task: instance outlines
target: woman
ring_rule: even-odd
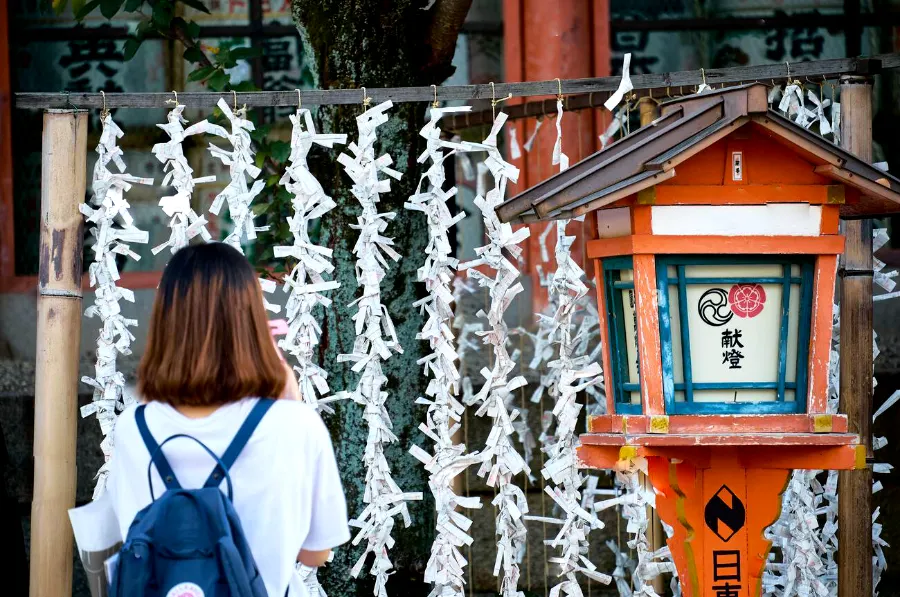
[[[221,457],[259,397],[296,397],[296,381],[274,345],[267,324],[260,287],[250,263],[235,249],[221,242],[184,248],[176,253],[165,269],[153,307],[146,350],[139,367],[138,391],[147,405],[144,412],[148,429],[158,442],[178,433],[193,436]],[[325,564],[331,549],[349,540],[345,501],[328,432],[315,410],[298,400],[282,399],[274,403],[229,471],[234,490],[233,504],[269,595],[282,597],[291,583],[295,560],[313,567]],[[115,450],[108,487],[123,538],[137,513],[152,502],[146,474],[151,460],[136,423],[135,408],[128,409],[118,418],[114,436]],[[164,446],[164,453],[182,487],[199,489],[216,464],[195,441],[174,440]],[[166,488],[154,467],[151,479],[156,497]],[[289,597],[302,597],[294,588]]]

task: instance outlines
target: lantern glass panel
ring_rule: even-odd
[[[811,303],[812,262],[807,260],[731,257],[660,257],[658,268],[660,324],[663,359],[664,391],[668,412],[675,414],[805,412],[806,375]]]
[[[613,371],[611,375],[617,413],[626,414],[641,413],[639,355],[638,350],[637,317],[632,258],[611,258],[603,261],[610,358]]]

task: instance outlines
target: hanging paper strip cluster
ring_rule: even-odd
[[[836,597],[839,571],[836,560],[838,520],[838,471],[793,471],[783,499],[781,517],[767,532],[775,547],[780,548],[780,558],[772,555],[763,576],[763,585],[767,594],[783,597],[814,595],[818,597]],[[834,324],[829,369],[828,408],[830,412],[838,413],[840,380],[840,311],[837,303],[833,308],[833,320]],[[877,588],[886,565],[883,548],[888,545],[881,537],[882,525],[876,521],[880,513],[878,508],[873,515],[873,594],[878,595]],[[873,257],[874,280],[886,293],[874,297],[875,301],[894,298],[897,272],[885,272],[885,263]],[[876,229],[873,234],[873,252],[877,251],[889,241],[886,229]],[[900,391],[896,391],[873,415],[873,421],[900,399]],[[889,473],[893,467],[885,463],[875,463],[872,470],[876,474]],[[873,437],[873,448],[877,450],[888,444],[885,437]],[[877,334],[873,332],[873,361],[878,355]],[[873,494],[881,489],[881,481],[874,479]],[[819,480],[822,473],[826,476],[824,486]]]
[[[224,241],[243,253],[242,243],[256,238],[256,232],[268,230],[268,226],[256,227],[253,222],[252,201],[261,192],[265,185],[265,180],[256,180],[261,171],[254,163],[254,152],[251,146],[250,132],[255,130],[253,123],[246,119],[246,106],[233,112],[224,99],[220,98],[217,105],[229,121],[231,126],[231,133],[219,126],[203,120],[190,128],[226,139],[232,146],[231,152],[213,144],[209,145],[210,154],[229,167],[230,179],[229,183],[215,198],[209,210],[213,214],[218,215],[223,204],[227,202],[230,218],[235,226]],[[252,186],[248,186],[247,176],[253,182]]]
[[[576,340],[572,335],[574,314],[579,302],[589,290],[582,280],[584,273],[571,257],[571,247],[576,237],[565,235],[567,220],[554,222],[557,231],[556,256],[557,267],[549,291],[557,310],[552,316],[540,315],[541,321],[548,320],[550,342],[559,346],[557,359],[547,365],[555,374],[550,394],[556,399],[552,414],[556,424],[554,432],[544,449],[549,457],[542,471],[544,478],[552,481],[553,486],[546,486],[545,491],[554,501],[563,514],[562,518],[546,520],[562,526],[550,545],[559,549],[559,556],[549,559],[560,566],[559,576],[565,579],[551,589],[550,596],[555,597],[561,593],[578,597],[583,595],[575,573],[581,572],[593,580],[608,584],[612,577],[596,572],[596,567],[585,556],[588,550],[588,533],[593,529],[601,529],[605,526],[596,516],[581,506],[581,491],[585,478],[578,469],[579,461],[577,454],[579,443],[576,427],[582,406],[577,400],[578,393],[600,381],[600,366],[595,362],[588,362],[586,357],[575,357]]]
[[[401,515],[407,528],[411,523],[406,501],[422,499],[421,493],[403,493],[393,480],[384,453],[385,445],[397,442],[385,404],[387,392],[382,389],[387,380],[382,370],[382,362],[402,350],[389,314],[380,299],[380,284],[385,275],[388,264],[386,256],[397,262],[401,256],[392,248],[393,240],[383,235],[395,212],[378,213],[379,195],[390,191],[390,180],[378,178],[381,173],[398,180],[402,175],[389,167],[393,161],[388,154],[375,158],[376,128],[389,120],[386,112],[393,104],[387,101],[366,111],[356,119],[359,132],[358,144],[351,142],[348,148],[353,155],[341,154],[338,159],[353,182],[352,192],[363,208],[357,224],[350,227],[359,231],[359,237],[353,251],[357,258],[356,267],[358,285],[363,289],[362,296],[351,304],[358,307],[353,317],[357,335],[352,354],[338,356],[340,362],[353,361],[352,371],[361,375],[357,387],[347,395],[363,407],[368,429],[368,441],[363,458],[367,468],[364,501],[367,505],[351,525],[360,529],[353,541],[354,546],[366,540],[366,549],[351,571],[352,576],[358,577],[370,553],[375,557],[370,572],[376,578],[374,594],[378,597],[387,597],[385,586],[392,566],[388,553],[394,542],[391,533],[396,515]]]
[[[148,243],[148,233],[135,227],[125,196],[133,184],[152,185],[153,179],[135,177],[125,172],[126,168],[117,140],[124,134],[107,111],[101,114],[102,131],[96,151],[98,155],[92,178],[92,198],[78,208],[92,226],[94,260],[89,267],[90,284],[95,290],[95,303],[84,311],[87,317],[99,316],[102,326],[97,342],[97,358],[94,378],[83,376],[82,381],[94,388],[92,403],[81,408],[81,416],[86,417],[96,413],[104,437],[100,447],[108,464],[112,451],[112,435],[117,415],[134,399],[125,391],[125,378],[117,369],[117,356],[131,354],[130,344],[135,339],[128,328],[137,325],[137,320],[125,318],[121,313],[120,300],[134,302],[133,291],[115,286],[120,277],[116,261],[118,255],[137,260],[141,258],[129,248],[129,243]],[[104,492],[108,473],[107,463],[99,469],[93,497],[97,498]],[[110,171],[111,163],[118,172]]]
[[[548,313],[538,315],[539,325],[532,368],[553,357],[555,344],[559,347],[556,360],[547,363],[551,371],[541,377],[541,382],[531,402],[538,402],[545,387],[555,402],[552,413],[542,413],[541,449],[549,456],[541,474],[554,484],[545,486],[545,491],[555,503],[561,517],[525,517],[562,526],[555,537],[546,544],[559,549],[558,554],[549,561],[559,565],[559,575],[565,579],[550,590],[551,597],[561,594],[580,597],[582,593],[576,574],[580,572],[592,579],[608,585],[612,577],[596,572],[596,566],[585,557],[589,545],[587,536],[591,529],[602,529],[605,525],[582,505],[581,492],[585,479],[578,469],[577,449],[579,444],[576,428],[582,405],[577,402],[578,393],[601,381],[599,364],[575,355],[578,339],[572,336],[575,312],[589,291],[583,280],[584,273],[572,258],[571,249],[576,237],[564,233],[570,220],[558,220],[547,227],[556,231],[556,270],[547,278],[549,306]],[[557,99],[556,137],[551,162],[562,170],[568,169],[568,157],[562,151],[562,127],[563,108],[562,99]],[[540,236],[542,257],[547,255],[546,232]],[[553,422],[557,423],[552,436],[549,431]]]
[[[207,123],[203,121],[186,129],[182,126],[188,122],[182,115],[185,106],[176,103],[175,107],[167,114],[167,123],[156,125],[169,135],[170,141],[153,145],[152,152],[157,159],[164,164],[165,176],[161,185],[171,185],[176,190],[174,195],[164,197],[159,201],[159,205],[170,219],[169,224],[171,231],[170,238],[164,243],[151,249],[154,255],[169,246],[172,254],[186,246],[191,239],[198,235],[208,243],[212,238],[206,227],[207,221],[204,216],[196,214],[191,206],[191,199],[195,183],[215,182],[215,176],[193,178],[193,171],[183,153],[183,142],[189,136],[203,132]]]
[[[626,530],[632,537],[627,543],[627,547],[634,552],[636,559],[632,573],[631,588],[625,587],[617,579],[617,586],[621,595],[628,597],[659,597],[651,583],[656,577],[666,573],[677,574],[668,545],[652,552],[647,536],[650,519],[647,514],[647,507],[655,507],[655,495],[652,490],[645,487],[642,479],[647,473],[647,461],[641,457],[630,460],[621,462],[621,466],[616,472],[616,482],[622,489],[620,496],[594,503],[594,509],[598,512],[613,507],[621,507],[621,515],[627,522]],[[673,578],[672,589],[675,595],[680,595],[680,589]],[[672,536],[672,528],[666,528],[667,535]],[[626,554],[622,554],[623,562]]]
[[[768,100],[770,104],[799,126],[809,129],[815,126],[822,137],[830,137],[835,144],[840,144],[840,103],[830,99],[824,98],[824,86],[820,86],[820,93],[818,97],[811,89],[807,89],[798,81],[791,81],[785,86],[783,92],[780,85],[776,85],[769,91]],[[832,86],[832,97],[834,93],[834,86]]]
[[[456,365],[458,357],[451,328],[454,298],[451,287],[459,261],[452,257],[449,229],[465,217],[464,210],[453,217],[446,203],[458,193],[456,187],[444,191],[444,160],[455,153],[469,150],[468,144],[443,141],[438,123],[443,114],[468,111],[470,107],[441,109],[434,107],[430,110],[430,118],[419,134],[426,139],[426,150],[417,158],[420,164],[430,159],[430,165],[421,178],[416,192],[404,206],[408,209],[423,212],[427,218],[429,237],[424,265],[418,270],[418,280],[426,284],[428,295],[415,303],[425,315],[425,325],[416,338],[428,341],[432,352],[418,361],[430,379],[426,391],[428,398],[419,397],[415,403],[428,406],[426,422],[419,427],[435,444],[433,454],[415,445],[409,451],[423,463],[430,474],[429,487],[434,496],[436,509],[436,535],[425,572],[425,581],[433,585],[430,597],[465,597],[464,568],[467,563],[459,548],[473,543],[468,531],[473,521],[459,512],[458,508],[481,508],[479,497],[461,497],[454,492],[454,478],[468,467],[481,461],[479,453],[466,454],[466,445],[454,443],[453,436],[460,428],[465,407],[456,399],[460,389],[460,375]],[[422,189],[427,180],[427,190]]]
[[[315,351],[322,331],[312,312],[318,304],[328,309],[332,301],[322,293],[339,288],[338,281],[324,279],[334,270],[331,249],[314,244],[309,235],[309,227],[312,221],[323,216],[336,206],[310,171],[307,162],[307,157],[314,144],[331,149],[335,143],[346,144],[347,135],[341,134],[322,134],[315,131],[312,115],[308,109],[299,109],[290,119],[292,123],[291,151],[287,168],[279,183],[291,193],[293,214],[287,218],[290,230],[294,238],[293,245],[274,247],[275,258],[292,257],[297,263],[284,279],[284,291],[290,293],[286,308],[288,331],[278,345],[297,360],[293,370],[297,373],[301,399],[315,407],[327,412],[332,412],[323,399],[329,391],[326,372],[317,362]]]
[[[507,350],[508,330],[503,315],[515,296],[523,290],[517,269],[504,253],[508,253],[516,260],[521,254],[519,243],[530,235],[527,226],[514,232],[510,224],[500,222],[494,210],[504,201],[507,180],[517,181],[518,169],[504,161],[497,146],[498,135],[508,116],[501,112],[496,118],[488,136],[477,148],[488,153],[484,163],[493,176],[494,185],[485,196],[476,196],[475,203],[482,213],[488,244],[476,249],[477,258],[459,266],[482,287],[488,287],[491,301],[488,313],[479,310],[478,316],[488,321],[489,329],[478,333],[493,349],[493,366],[480,371],[486,382],[471,401],[482,403],[475,415],[491,417],[493,425],[483,451],[484,461],[478,472],[479,476],[487,476],[487,484],[498,489],[493,503],[497,510],[496,530],[498,548],[493,573],[498,577],[502,567],[501,596],[508,597],[523,595],[518,589],[520,554],[524,554],[526,534],[523,516],[528,511],[524,492],[512,482],[513,476],[529,470],[524,460],[512,445],[513,423],[520,415],[517,409],[507,410],[511,395],[526,384],[524,377],[508,378],[515,365]],[[477,270],[476,266],[485,266],[495,272],[494,277]]]

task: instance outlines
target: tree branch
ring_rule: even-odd
[[[430,56],[424,65],[424,70],[436,70],[440,72],[448,70],[455,51],[457,38],[471,6],[473,0],[438,0],[432,8],[432,20],[425,39],[431,50]]]

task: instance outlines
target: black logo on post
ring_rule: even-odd
[[[724,484],[709,501],[704,509],[704,516],[706,524],[722,541],[727,542],[744,526],[746,517],[745,507],[738,497]]]
[[[704,292],[701,296],[698,303],[698,311],[701,318],[706,324],[716,327],[724,325],[730,321],[734,315],[733,311],[728,307],[728,295],[724,289],[718,288],[712,288]]]

